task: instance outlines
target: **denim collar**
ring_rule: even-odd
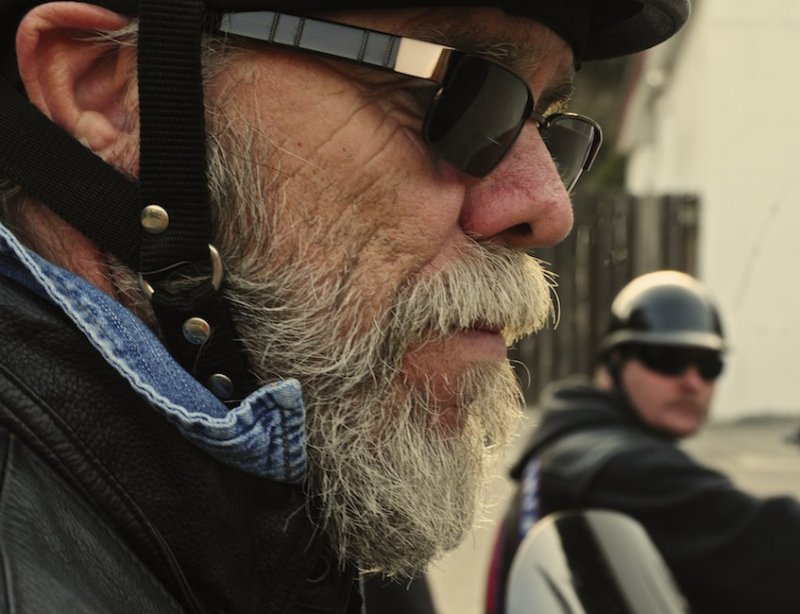
[[[218,460],[255,475],[286,483],[298,483],[304,478],[307,466],[305,439],[305,410],[300,383],[292,378],[263,386],[231,410],[177,364],[150,329],[135,315],[116,301],[83,279],[50,263],[22,245],[10,231],[0,224],[0,275],[13,279],[55,304],[69,317],[110,365],[159,413],[176,427],[184,437]]]

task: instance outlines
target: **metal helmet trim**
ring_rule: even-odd
[[[649,345],[680,346],[693,347],[719,351],[723,351],[727,348],[724,341],[718,334],[686,331],[671,333],[655,333],[619,331],[608,336],[603,343],[603,348],[608,349],[622,345],[635,343]]]

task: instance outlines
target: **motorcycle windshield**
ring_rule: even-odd
[[[507,587],[507,614],[684,614],[689,611],[665,564],[641,526],[631,518],[615,512],[589,510],[554,514],[539,521],[529,533],[520,546],[512,564]]]

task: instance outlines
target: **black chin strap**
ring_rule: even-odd
[[[627,358],[622,354],[623,350],[612,350],[610,354],[605,358],[605,366],[612,381],[612,393],[617,400],[618,408],[626,417],[643,424],[636,411],[634,410],[622,380],[622,370]]]
[[[4,174],[12,178],[30,194],[71,224],[103,249],[112,253],[138,271],[138,255],[140,246],[139,197],[138,188],[43,115],[6,80],[0,78],[0,168]]]
[[[201,58],[204,6],[199,0],[143,0],[140,17],[139,76],[141,124],[140,186],[130,181],[42,115],[4,79],[0,79],[0,169],[95,243],[141,273],[142,285],[150,299],[169,350],[185,369],[224,401],[233,404],[251,392],[256,384],[222,298],[224,264],[209,242],[210,226],[207,189]]]
[[[140,171],[142,223],[144,227],[140,262],[143,278],[153,289],[151,300],[171,352],[203,383],[221,398],[238,400],[252,390],[254,382],[221,296],[222,264],[213,247],[209,247],[210,223],[206,171],[206,153],[201,54],[205,7],[202,0],[142,0],[140,9],[138,69],[141,128]],[[199,274],[204,281],[186,289],[174,290],[173,281],[194,278]]]

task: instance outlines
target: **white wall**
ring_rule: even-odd
[[[632,101],[621,143],[632,152],[629,170],[629,190],[642,194],[693,192],[699,194],[702,203],[700,277],[712,288],[720,303],[732,347],[728,370],[720,383],[715,412],[719,419],[733,418],[760,413],[800,414],[800,277],[800,184],[800,3],[796,0],[698,0],[691,22],[675,45],[649,53],[639,87]],[[662,87],[647,86],[647,81],[658,84],[658,74],[668,74]]]

